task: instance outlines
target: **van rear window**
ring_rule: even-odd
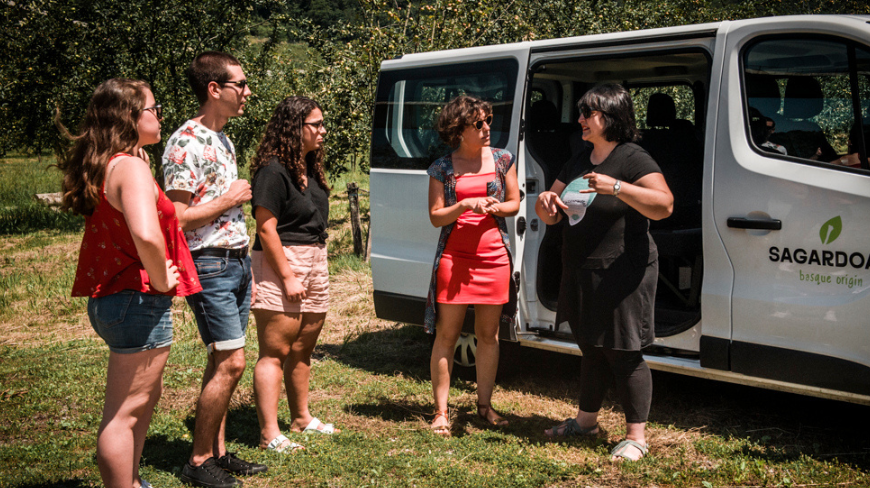
[[[434,160],[448,153],[450,149],[440,139],[436,127],[439,114],[444,105],[456,96],[467,95],[478,97],[491,103],[493,108],[493,119],[491,134],[492,147],[504,147],[508,143],[518,68],[517,60],[507,59],[380,72],[373,121],[371,160],[371,168],[410,169],[425,170]]]

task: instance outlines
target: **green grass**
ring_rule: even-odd
[[[49,167],[55,162],[51,156],[43,154],[41,158],[14,155],[0,160],[0,198],[0,234],[24,234],[45,229],[51,229],[65,231],[75,231],[81,229],[83,222],[82,218],[58,211],[40,204],[33,199],[36,193],[52,193],[60,191],[62,176],[57,167]]]
[[[443,439],[429,432],[427,423],[432,409],[428,367],[429,339],[419,327],[383,322],[373,316],[370,269],[347,246],[347,203],[344,182],[334,182],[331,216],[330,266],[333,304],[312,363],[311,407],[314,414],[344,430],[335,436],[293,436],[307,450],[287,455],[260,451],[252,384],[253,365],[257,358],[257,337],[253,321],[248,329],[246,353],[248,365],[229,410],[227,436],[230,448],[244,458],[269,464],[269,472],[245,478],[245,486],[402,487],[572,487],[730,487],[869,486],[870,446],[865,425],[868,408],[654,372],[654,399],[648,430],[651,455],[636,464],[610,464],[608,451],[624,436],[624,420],[615,398],[609,398],[602,412],[603,433],[596,438],[550,442],[541,431],[575,412],[577,358],[504,345],[494,405],[512,421],[506,429],[489,429],[475,418],[475,383],[465,380],[470,372],[458,370],[451,389],[452,438]],[[45,229],[4,235],[0,252],[0,426],[0,485],[12,487],[100,486],[100,480],[94,457],[96,433],[100,421],[108,350],[87,325],[83,300],[68,297],[76,262],[79,231]],[[156,487],[180,487],[179,470],[190,454],[195,404],[206,353],[184,300],[174,300],[174,341],[164,376],[165,392],[157,407],[145,446],[140,473]],[[283,400],[278,421],[286,432],[292,418]],[[369,181],[359,174],[360,185],[367,189]],[[360,200],[367,213],[368,198]]]

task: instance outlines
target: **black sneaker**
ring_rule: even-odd
[[[244,475],[249,475],[267,471],[268,467],[266,465],[249,462],[236,457],[234,453],[228,452],[225,455],[217,459],[217,465],[229,472]]]
[[[212,456],[199,466],[193,466],[188,461],[183,468],[180,478],[183,482],[197,486],[212,488],[230,488],[243,485],[243,483],[219,467],[216,461]]]

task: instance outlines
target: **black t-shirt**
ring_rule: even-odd
[[[572,226],[564,219],[562,257],[565,268],[606,268],[621,255],[627,254],[633,264],[643,266],[654,261],[658,257],[654,241],[648,236],[649,220],[627,204],[612,195],[597,194],[587,209],[585,215],[581,221]],[[567,162],[557,178],[567,185],[575,179],[592,171],[632,184],[647,174],[662,173],[655,161],[644,149],[633,143],[623,143],[618,145],[602,163],[596,166],[590,160],[591,148],[580,153]]]
[[[328,195],[315,178],[310,168],[308,172],[308,188],[302,190],[296,185],[287,169],[274,157],[268,164],[257,171],[252,180],[252,206],[255,212],[258,205],[270,211],[277,219],[277,231],[283,246],[292,245],[324,243],[327,237],[327,229],[329,206]],[[252,250],[262,251],[262,247],[259,235],[257,236]]]

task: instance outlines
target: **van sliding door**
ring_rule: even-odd
[[[428,178],[426,171],[430,164],[451,150],[439,140],[437,120],[443,106],[458,95],[471,95],[492,103],[491,145],[516,154],[519,130],[519,113],[523,87],[518,81],[526,70],[528,49],[522,44],[409,55],[397,60],[385,61],[380,72],[372,133],[370,186],[371,190],[372,268],[375,307],[378,317],[408,323],[422,324],[424,307],[440,230],[431,225],[428,215]],[[522,242],[511,232],[515,260],[519,258]],[[508,220],[509,229],[515,229],[517,217]],[[520,187],[524,192],[524,177],[520,176]],[[523,168],[519,159],[518,170]]]

